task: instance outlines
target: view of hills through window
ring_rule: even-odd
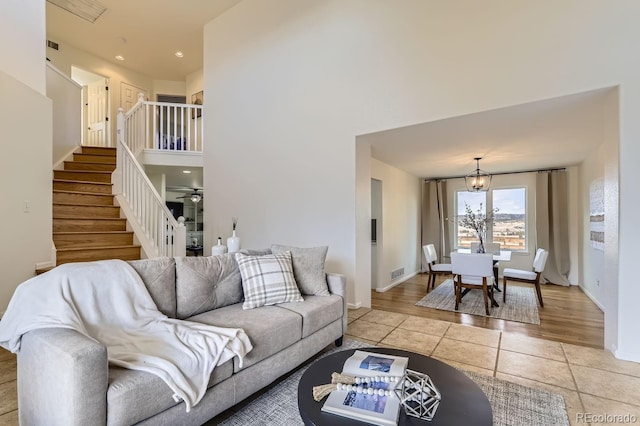
[[[465,202],[476,213],[482,204],[482,212],[485,213],[493,208],[499,209],[494,218],[493,225],[488,228],[487,242],[500,242],[502,250],[509,250],[518,251],[526,249],[526,188],[492,189],[490,201],[486,193],[482,192],[477,193],[461,191],[457,193],[457,216],[465,216]],[[474,230],[457,226],[457,246],[463,248],[469,248],[472,242],[477,242],[478,238]]]

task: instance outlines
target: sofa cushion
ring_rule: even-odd
[[[270,249],[274,253],[282,253],[288,251],[292,252],[292,258],[294,274],[297,283],[303,295],[309,295],[328,296],[330,293],[327,287],[324,265],[328,249],[327,246],[308,248],[303,248],[273,244]]]
[[[109,383],[107,391],[107,425],[130,425],[148,418],[173,406],[179,404],[172,398],[173,392],[164,381],[154,374],[112,366],[109,370]],[[233,361],[229,360],[221,365],[215,367],[211,375],[208,388],[230,377],[233,372]]]
[[[341,318],[343,314],[343,301],[341,297],[337,295],[332,295],[328,296],[305,296],[305,302],[287,303],[276,305],[282,309],[286,309],[297,313],[302,316],[302,337],[304,338],[312,334],[336,320]]]
[[[529,280],[535,280],[537,276],[537,273],[530,271],[516,269],[506,268],[503,271],[503,276],[507,278],[511,278]]]
[[[235,254],[242,278],[242,284],[244,295],[243,309],[251,309],[263,306],[281,303],[303,301],[294,278],[290,251],[285,253],[259,256],[253,256],[240,253]]]
[[[158,258],[130,261],[128,262],[140,276],[148,290],[159,311],[171,318],[176,318],[176,290],[175,285],[176,273],[175,262],[174,258],[165,257],[163,258]]]
[[[244,358],[243,369],[267,358],[296,342],[302,338],[302,316],[290,310],[279,308],[275,306],[266,306],[254,309],[244,310],[241,303],[235,305],[223,307],[188,318],[188,320],[221,327],[231,327],[244,329],[254,347]],[[240,370],[237,357],[233,357],[235,373]]]
[[[177,301],[176,314],[178,318],[183,319],[204,312],[221,307],[234,304],[242,301],[243,296],[240,272],[232,253],[206,257],[176,257],[176,295]]]

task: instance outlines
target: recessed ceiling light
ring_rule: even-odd
[[[191,174],[191,171],[189,170],[183,170],[183,173],[186,174]]]
[[[116,59],[120,61],[124,61],[125,59],[122,55],[119,55],[115,56],[115,60]]]
[[[176,51],[175,54],[175,56],[179,58],[183,58],[183,56],[184,56],[182,51]]]

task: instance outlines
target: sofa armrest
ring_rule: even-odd
[[[343,336],[347,331],[348,320],[347,301],[347,295],[346,276],[341,274],[331,273],[327,273],[326,275],[328,287],[331,294],[339,295],[343,301]]]
[[[108,363],[106,347],[71,329],[49,328],[30,331],[22,337],[20,350],[18,354],[18,399],[20,424],[29,425],[104,425],[106,421],[106,411],[108,380]]]

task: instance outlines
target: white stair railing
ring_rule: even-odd
[[[147,122],[139,112],[144,110],[144,102],[139,102],[125,115],[121,107],[118,112],[117,131],[117,166],[114,175],[114,187],[117,199],[135,232],[147,257],[182,256],[186,255],[186,229],[184,224],[177,222],[148,178],[146,174],[134,155],[135,151],[128,146],[129,140],[135,144],[141,140],[139,136],[143,135],[145,127],[137,125]]]
[[[136,157],[143,149],[173,152],[190,152],[203,153],[203,132],[202,105],[155,102],[145,101],[143,95],[139,94],[138,103],[125,115],[124,132],[124,139]]]

